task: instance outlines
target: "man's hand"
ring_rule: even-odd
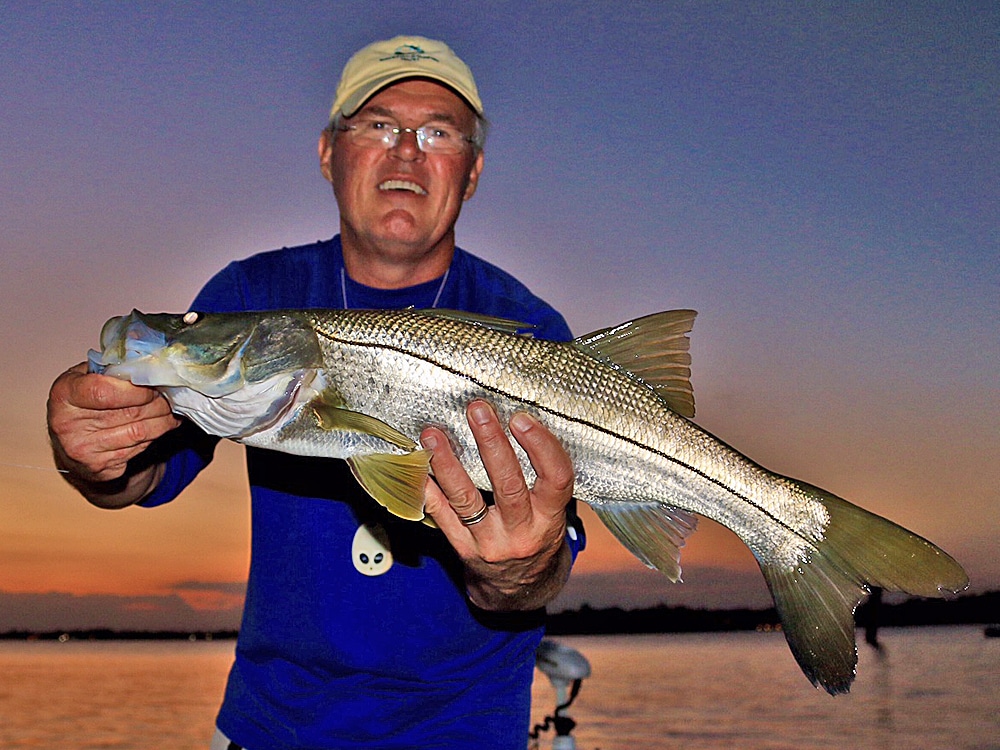
[[[161,476],[161,467],[152,465],[135,474],[125,476],[129,460],[143,452],[153,440],[180,425],[180,420],[172,414],[168,403],[157,391],[114,378],[87,373],[86,363],[80,363],[58,377],[51,387],[47,407],[48,429],[57,466],[67,471],[66,479],[94,504],[104,507],[123,507],[138,501],[153,489]]]
[[[566,542],[566,506],[572,498],[574,474],[570,458],[558,440],[533,417],[524,413],[514,414],[510,421],[510,432],[527,454],[538,479],[529,489],[513,448],[493,408],[481,400],[469,405],[467,417],[493,488],[495,505],[487,509],[482,520],[467,526],[460,520],[474,518],[484,512],[485,502],[451,449],[446,435],[436,428],[426,428],[421,435],[421,444],[433,452],[431,463],[436,481],[428,480],[425,510],[441,528],[462,559],[466,569],[466,583],[471,600],[482,609],[500,611],[535,609],[545,605],[560,591],[568,575],[572,557]]]

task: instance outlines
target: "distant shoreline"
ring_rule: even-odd
[[[81,641],[195,641],[235,640],[238,635],[236,630],[209,631],[147,630],[120,630],[105,628],[87,629],[50,630],[42,631],[12,630],[0,634],[0,641],[56,641],[60,642]]]
[[[775,608],[714,610],[663,606],[632,610],[618,608],[594,609],[585,605],[578,609],[549,614],[547,618],[547,632],[551,635],[597,635],[781,630],[780,623]],[[1000,591],[947,599],[910,598],[897,603],[889,603],[873,596],[857,608],[855,619],[858,628],[906,627],[944,625],[986,625],[996,623],[1000,610]]]
[[[714,610],[664,606],[629,610],[618,608],[596,609],[585,605],[578,609],[548,614],[546,620],[547,635],[606,635],[781,630],[774,608]],[[930,599],[912,598],[896,603],[886,603],[874,597],[859,607],[855,616],[858,628],[996,624],[1000,610],[1000,590],[950,599]],[[201,631],[157,630],[119,630],[111,628],[55,629],[42,631],[10,630],[0,634],[0,640],[35,641],[195,641],[234,640],[238,634],[236,630]]]

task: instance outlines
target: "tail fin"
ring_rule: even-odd
[[[829,513],[830,519],[823,539],[815,544],[815,555],[792,570],[782,569],[761,562],[761,568],[772,593],[790,649],[808,678],[832,694],[847,692],[854,678],[857,660],[854,613],[857,606],[873,586],[928,597],[938,597],[947,592],[956,593],[967,587],[969,578],[957,562],[930,542],[893,523],[813,486],[796,482],[822,503]]]

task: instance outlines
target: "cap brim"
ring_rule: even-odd
[[[335,114],[338,110],[346,117],[351,117],[376,93],[392,83],[411,78],[422,78],[437,81],[451,89],[463,99],[477,115],[482,116],[483,112],[482,104],[475,92],[470,92],[444,77],[430,74],[424,69],[395,70],[392,74],[374,78],[357,88],[355,92],[342,103],[336,103],[333,109]]]

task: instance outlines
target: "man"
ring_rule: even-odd
[[[511,417],[509,431],[527,453],[539,478],[528,488],[510,442],[489,403],[475,402],[468,406],[469,421],[492,482],[494,503],[489,506],[461,467],[441,429],[427,427],[419,439],[434,454],[425,507],[441,531],[392,518],[366,496],[340,461],[302,458],[253,448],[246,451],[252,499],[252,553],[243,622],[212,748],[525,747],[534,650],[541,636],[540,609],[558,593],[583,539],[575,521],[566,523],[574,476],[569,458],[553,435],[526,413]],[[206,311],[318,307],[345,308],[443,307],[512,318],[532,324],[540,337],[567,339],[570,334],[562,317],[511,276],[455,247],[455,227],[463,202],[473,197],[483,168],[484,111],[471,72],[445,44],[419,37],[400,37],[363,48],[345,66],[319,152],[322,174],[331,183],[340,213],[340,234],[328,241],[265,253],[229,265],[205,286],[191,308]],[[56,379],[49,397],[49,425],[56,462],[86,498],[99,507],[154,506],[172,500],[210,460],[215,441],[174,417],[164,399],[151,390],[90,373],[80,364]]]

